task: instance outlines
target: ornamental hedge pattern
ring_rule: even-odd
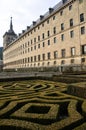
[[[67,94],[67,84],[65,83],[55,82],[51,81],[37,80],[27,80],[25,81],[14,81],[4,82],[0,83],[0,130],[53,130],[86,130],[86,99],[71,95]]]

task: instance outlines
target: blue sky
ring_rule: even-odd
[[[22,30],[26,29],[26,27],[32,24],[32,21],[36,21],[39,17],[41,15],[43,15],[49,10],[47,9],[54,6],[60,1],[62,0],[0,0],[0,46],[3,46],[3,36],[5,32],[9,30],[10,18],[11,17],[13,17],[13,28],[15,32],[16,34],[17,32],[17,34],[22,32]]]

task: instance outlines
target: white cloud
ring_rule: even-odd
[[[38,19],[40,15],[41,15],[45,14],[48,10],[49,7],[53,7],[56,3],[57,4],[58,1],[62,1],[60,0],[53,0],[55,1],[51,0],[0,0],[0,46],[4,45],[3,44],[3,40],[2,36],[3,36],[5,32],[9,30],[10,18],[12,15],[13,19],[13,24],[14,30],[16,33],[20,33],[22,30],[26,28],[26,26],[31,25],[32,23],[32,21],[34,21]]]

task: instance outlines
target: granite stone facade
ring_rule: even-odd
[[[7,46],[5,42],[4,42],[3,43],[4,47],[3,57],[4,65],[4,70],[11,69],[28,69],[35,68],[54,67],[58,67],[63,70],[65,70],[61,67],[70,66],[86,66],[86,5],[86,0],[65,0],[67,1],[62,1],[60,2],[52,8],[49,8],[49,11],[43,15],[40,15],[40,17],[37,21],[33,21],[31,26],[27,26],[27,29],[23,30],[21,34],[20,34],[13,40]],[[5,39],[7,35],[5,33]],[[3,41],[5,40],[3,36]]]

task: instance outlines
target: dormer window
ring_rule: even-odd
[[[62,1],[64,5],[67,1],[68,0],[62,0]]]
[[[35,20],[34,22],[33,20],[33,27],[36,23]]]
[[[53,8],[49,8],[49,13],[52,13],[54,9]]]
[[[40,15],[40,20],[41,20],[45,17],[43,15]]]

